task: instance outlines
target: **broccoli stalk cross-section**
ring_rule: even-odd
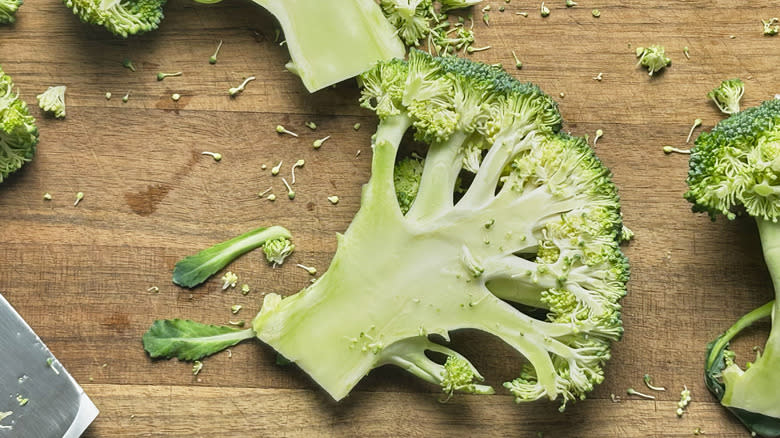
[[[619,301],[625,294],[629,266],[618,245],[622,226],[617,193],[607,168],[597,159],[585,140],[558,133],[561,121],[555,102],[533,85],[520,83],[502,70],[457,57],[434,58],[413,49],[408,61],[382,62],[362,76],[362,105],[376,112],[381,120],[373,141],[372,175],[363,189],[361,206],[345,233],[338,236],[338,248],[327,272],[302,292],[286,297],[267,294],[260,313],[251,323],[256,336],[307,373],[336,400],[342,399],[372,369],[390,363],[442,388],[446,398],[454,392],[491,393],[474,366],[463,355],[428,337],[434,333],[447,341],[452,330],[476,329],[493,335],[521,353],[528,360],[520,376],[504,385],[518,402],[544,398],[561,400],[562,405],[582,398],[604,379],[603,367],[610,355],[610,344],[622,336]],[[407,131],[413,130],[417,140],[429,146],[421,172],[396,172],[399,147]],[[466,152],[474,144],[485,143],[485,153],[465,187],[458,187]],[[183,357],[174,349],[155,349],[161,335],[153,327],[143,338],[151,357]],[[409,187],[417,192],[403,194],[410,203],[405,215],[399,203],[398,187]],[[533,307],[547,315],[540,320],[509,303]],[[398,184],[399,174],[419,179],[419,184]],[[426,352],[442,353],[447,359],[441,363],[427,357]]]
[[[11,78],[0,69],[0,184],[10,174],[16,171],[33,158],[38,140],[38,131],[34,119],[29,113],[26,103],[19,97],[18,92],[14,90],[14,84]]]
[[[775,99],[737,113],[722,121],[710,132],[700,133],[691,152],[689,175],[687,181],[689,189],[685,196],[692,203],[694,212],[708,212],[712,219],[721,214],[732,220],[743,213],[752,217],[756,222],[765,261],[774,286],[775,300],[749,313],[709,345],[705,369],[706,382],[710,391],[752,431],[764,437],[780,437],[780,325],[773,321],[780,311],[777,293],[780,289],[780,187],[780,100]],[[756,320],[772,316],[773,322],[763,353],[744,371],[734,362],[734,353],[727,349],[729,341],[743,329]]]

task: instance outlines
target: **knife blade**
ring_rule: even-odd
[[[98,410],[83,390],[4,297],[0,293],[0,438],[13,437],[38,438],[78,438],[98,414]]]

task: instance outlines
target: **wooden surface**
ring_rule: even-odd
[[[142,350],[140,336],[157,317],[183,317],[220,324],[232,318],[230,305],[244,304],[240,317],[249,320],[259,308],[262,291],[290,294],[306,286],[309,277],[295,262],[325,268],[336,246],[335,233],[344,230],[358,207],[360,186],[368,178],[374,116],[356,106],[357,90],[349,83],[308,96],[297,79],[283,70],[287,50],[272,42],[273,19],[261,9],[237,0],[207,7],[184,0],[171,0],[160,30],[125,42],[81,23],[56,0],[34,0],[21,7],[16,25],[0,27],[0,62],[32,107],[36,95],[52,85],[68,85],[66,120],[44,117],[34,108],[42,136],[36,160],[0,186],[0,289],[91,396],[101,411],[87,437],[186,436],[420,436],[605,437],[686,437],[700,426],[707,436],[742,437],[748,433],[713,400],[702,382],[704,345],[739,316],[773,296],[753,226],[748,220],[712,222],[692,213],[682,197],[688,157],[661,153],[662,144],[683,145],[692,120],[701,117],[709,130],[722,117],[704,95],[724,78],[740,77],[746,81],[745,105],[755,105],[780,91],[777,69],[780,37],[764,37],[759,19],[780,15],[780,2],[587,0],[568,10],[561,1],[547,1],[552,15],[542,20],[535,0],[490,1],[490,28],[476,22],[477,44],[494,46],[473,58],[512,67],[511,49],[525,62],[517,77],[537,83],[559,101],[565,129],[579,135],[605,131],[596,148],[620,187],[626,223],[637,235],[626,250],[633,266],[630,293],[624,301],[625,338],[614,347],[605,382],[586,399],[561,414],[551,402],[516,406],[509,396],[457,396],[448,404],[437,403],[438,390],[390,367],[373,371],[343,403],[334,403],[297,369],[276,367],[274,351],[258,343],[245,343],[206,361],[202,372],[194,378],[188,364],[175,361],[151,362]],[[170,283],[171,268],[179,258],[263,224],[280,224],[293,231],[297,248],[289,263],[272,270],[256,252],[237,260],[230,268],[252,287],[250,295],[220,291],[217,278],[190,293]],[[479,333],[454,333],[453,346],[471,358],[492,385],[515,376],[520,360],[509,348]],[[635,66],[634,48],[651,44],[665,45],[674,65],[652,79]],[[260,168],[284,160],[283,173],[300,157],[307,162],[297,173],[296,200],[285,200],[281,181]],[[654,400],[610,401],[610,393],[622,395],[627,387],[641,388],[644,373],[671,389]],[[688,413],[680,420],[673,413],[683,384],[694,393]],[[225,91],[249,74],[258,77],[239,98],[230,99]],[[764,342],[758,329],[737,345],[746,359],[752,346]],[[273,129],[280,123],[301,133],[300,139],[277,136]],[[217,66],[206,63],[220,38],[225,41]],[[274,204],[256,197],[270,185],[280,197]],[[156,82],[156,72],[182,70],[185,76]],[[198,154],[204,150],[220,151],[224,157],[219,164]],[[333,137],[318,151],[312,151],[311,141],[328,134]],[[139,68],[134,74],[119,64],[127,56]],[[311,119],[321,126],[313,133],[302,125]],[[86,193],[79,207],[72,206],[77,191]],[[342,199],[335,207],[325,197],[335,194]],[[183,95],[178,104],[170,100],[172,92]],[[593,7],[602,10],[600,19],[591,17]],[[691,59],[683,57],[682,47],[689,46]],[[591,79],[603,71],[602,82]],[[120,99],[129,90],[129,103]]]

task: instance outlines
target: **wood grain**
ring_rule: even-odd
[[[778,15],[779,2],[609,0],[587,1],[567,10],[561,2],[546,2],[553,12],[544,20],[537,13],[539,2],[491,0],[490,27],[476,21],[477,44],[493,46],[473,58],[512,67],[511,49],[525,62],[513,75],[538,84],[559,101],[565,130],[581,135],[605,131],[596,148],[620,187],[626,222],[637,236],[625,250],[632,263],[630,294],[624,301],[625,334],[607,368],[607,380],[588,398],[561,414],[549,403],[516,406],[507,395],[457,397],[445,406],[436,402],[437,390],[393,368],[373,371],[344,403],[335,404],[299,370],[275,366],[273,350],[258,343],[245,343],[206,361],[203,372],[195,379],[186,363],[149,361],[139,339],[154,318],[185,317],[218,324],[232,318],[230,305],[244,304],[240,318],[252,318],[265,292],[293,293],[308,284],[309,276],[294,263],[326,267],[335,249],[335,233],[344,231],[359,204],[360,187],[368,178],[374,116],[356,106],[358,92],[351,81],[311,95],[283,67],[287,50],[272,42],[273,20],[264,10],[237,0],[206,6],[183,0],[171,0],[159,31],[124,41],[80,23],[58,0],[35,0],[21,7],[16,25],[0,27],[0,64],[14,79],[29,104],[49,85],[68,85],[68,115],[64,121],[44,117],[33,107],[41,133],[39,153],[32,163],[0,186],[0,289],[102,409],[87,437],[173,436],[464,436],[571,437],[684,437],[700,426],[709,437],[739,437],[748,435],[709,395],[701,379],[704,345],[740,315],[770,299],[772,292],[753,225],[747,220],[714,222],[692,214],[683,197],[687,157],[662,154],[662,144],[683,145],[692,120],[701,117],[707,130],[723,117],[704,95],[725,78],[740,77],[747,83],[744,105],[755,105],[780,91],[777,69],[780,38],[762,36],[760,19]],[[235,290],[220,292],[217,278],[190,292],[170,284],[171,269],[179,258],[262,224],[281,224],[294,232],[297,248],[289,263],[272,270],[255,252],[230,265],[254,290],[246,297]],[[521,360],[513,351],[481,333],[466,332],[453,334],[453,347],[470,357],[492,384],[515,377]],[[663,44],[674,61],[670,69],[652,78],[635,66],[634,47]],[[645,372],[670,389],[654,401],[634,400],[612,403],[609,396],[641,385]],[[300,157],[307,162],[297,173],[296,200],[287,201],[280,180],[260,168],[284,160],[283,173]],[[683,384],[693,391],[693,403],[683,420],[673,414]],[[736,345],[746,359],[767,330],[763,324]],[[241,96],[231,100],[225,91],[249,74],[257,77]],[[278,136],[273,129],[279,123],[302,134],[300,138]],[[280,197],[274,204],[255,196],[270,185]],[[207,62],[219,39],[226,41],[216,66]],[[156,72],[182,70],[185,75],[156,82]],[[219,164],[199,152],[217,150],[225,156]],[[123,58],[133,59],[139,69],[133,73],[120,66]],[[311,150],[312,140],[332,135],[319,151]],[[77,191],[86,193],[79,207],[72,206]],[[313,133],[302,124],[311,119],[320,127]],[[325,198],[335,193],[342,200],[334,207]],[[172,92],[183,95],[178,104],[169,99]],[[602,11],[599,19],[591,17],[593,7]],[[119,99],[130,90],[127,104]]]

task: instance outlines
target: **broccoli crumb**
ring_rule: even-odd
[[[620,401],[620,397],[615,395],[614,393],[611,393],[610,396],[611,401],[614,403],[619,403]]]
[[[643,375],[643,380],[645,384],[649,389],[657,391],[666,391],[665,387],[658,386],[654,386],[652,383],[652,377],[648,374]]]
[[[327,196],[329,197],[327,198],[330,203],[334,205],[338,204],[339,200],[339,197],[335,195],[331,196]]]
[[[519,12],[516,12],[516,15],[519,15],[527,18],[528,17],[528,13],[523,11]]]
[[[159,293],[159,287],[155,286],[152,286],[147,289],[147,292],[154,293]]]
[[[245,323],[245,321],[243,320],[239,320],[235,321],[231,320],[227,322],[229,323],[227,324],[238,327],[244,327]]]
[[[158,72],[156,76],[157,81],[161,81],[168,77],[171,77],[180,76],[184,73],[180,71],[179,72],[171,73]]]
[[[276,200],[276,195],[272,193],[273,194],[269,194],[266,199],[272,202]]]
[[[112,93],[110,92],[106,92],[105,94],[105,98],[106,100],[110,100],[112,96]]]
[[[360,129],[361,125],[360,123],[356,123],[353,125],[353,129],[356,131],[358,131]]]
[[[682,417],[685,411],[691,400],[691,393],[685,385],[681,393],[681,398],[677,405],[678,407],[676,413],[678,417]]]
[[[308,121],[304,123],[306,127],[310,128],[312,130],[316,130],[317,128],[317,126],[315,122],[311,121]]]
[[[476,48],[472,46],[468,46],[466,50],[469,53],[471,53],[483,51],[490,49],[491,47],[489,44],[488,46],[480,47]]]
[[[241,288],[241,291],[242,295],[247,295],[251,290],[250,286],[247,284],[243,284]]]
[[[603,73],[601,72],[600,72],[595,76],[592,78],[597,81],[602,81],[603,77]]]
[[[686,140],[686,144],[690,142],[691,137],[695,129],[702,124],[702,119],[696,118],[698,119],[695,119],[693,124],[690,130]]]
[[[523,65],[522,61],[518,58],[515,52],[516,51],[513,51],[511,52],[515,61],[515,65],[518,70],[522,69]]]
[[[265,191],[258,193],[258,197],[262,198],[263,197],[271,191],[272,191],[272,187],[270,187],[265,190]]]
[[[293,165],[291,169],[291,176],[292,174],[291,180],[291,184],[295,184],[296,180],[295,173],[295,169],[301,167],[305,166],[305,160],[301,159],[298,159]]]
[[[663,152],[666,154],[676,153],[683,154],[689,154],[692,152],[688,149],[682,149],[667,145],[668,146],[663,146]]]
[[[230,271],[229,271],[225,273],[221,279],[223,283],[222,288],[222,290],[226,290],[229,287],[235,288],[239,278],[236,274]]]
[[[82,192],[78,192],[76,195],[74,204],[73,205],[73,206],[77,206],[84,197],[84,193]]]
[[[665,55],[665,50],[663,46],[656,45],[652,45],[646,48],[642,47],[638,47],[635,52],[639,59],[637,66],[642,66],[648,68],[648,75],[650,76],[670,65],[671,65],[672,60]]]
[[[540,8],[540,14],[542,17],[546,17],[550,15],[550,10],[545,4],[545,2],[542,2]]]
[[[243,306],[239,304],[234,304],[236,305],[231,306],[231,313],[234,314],[238,314],[243,307]]]
[[[305,270],[309,275],[315,275],[317,274],[317,270],[315,267],[311,267],[300,264],[296,264],[296,266],[300,268]]]
[[[655,396],[649,395],[639,392],[632,388],[628,388],[625,392],[629,395],[632,395],[651,400],[655,400]]]
[[[778,25],[778,18],[774,17],[767,20],[761,20],[763,27],[763,34],[768,36],[772,36],[777,35],[780,30],[780,25]]]
[[[50,357],[46,359],[46,363],[49,368],[57,375],[61,374],[60,373],[56,368],[54,365],[54,361],[55,361],[53,357]]]
[[[222,157],[221,153],[217,153],[208,151],[204,151],[200,153],[202,154],[200,155],[207,155],[212,157],[214,161],[218,161],[217,162],[221,161]]]
[[[686,58],[689,59],[690,59],[689,49],[686,45],[683,49],[683,53]]]
[[[701,427],[696,427],[693,432],[693,434],[697,436],[701,435],[705,434],[704,433]]]
[[[603,135],[603,130],[599,129],[597,129],[595,133],[594,139],[593,142],[593,146],[595,146],[597,142]]]
[[[24,406],[28,404],[29,400],[29,398],[25,397],[18,393],[16,395],[16,400],[19,405],[20,406]]]
[[[197,360],[193,362],[192,371],[193,376],[196,376],[200,373],[203,368],[203,364],[201,361]]]
[[[245,90],[246,86],[249,82],[253,81],[256,79],[254,76],[250,76],[245,79],[239,86],[230,88],[227,93],[232,97],[234,97]]]
[[[175,102],[178,102],[180,100],[181,96],[179,93],[173,93],[171,96],[171,100]]]
[[[122,102],[125,103],[127,103],[129,100],[130,95],[130,91],[128,91],[122,98]]]
[[[277,176],[280,171],[282,163],[283,165],[283,160],[280,160],[280,161],[276,166],[272,167],[271,172],[272,176]]]
[[[286,134],[290,135],[294,137],[298,137],[298,134],[295,133],[286,129],[285,127],[281,125],[277,125],[275,129],[277,133],[282,134]]]
[[[287,192],[288,197],[290,200],[294,200],[295,196],[295,192],[294,191],[284,177],[282,177],[282,181],[287,189],[288,193]]]
[[[591,13],[594,18],[599,18],[601,14],[600,10],[596,9],[593,9]]]
[[[577,3],[572,0],[566,0],[565,3],[566,7],[572,7],[577,5]]]
[[[312,145],[314,149],[318,149],[322,146],[324,142],[328,140],[331,136],[330,135],[323,138],[315,140]]]
[[[213,65],[217,63],[217,57],[220,50],[223,44],[223,40],[220,40],[214,53],[209,58],[209,64]]]
[[[43,196],[43,199],[48,201],[51,200],[52,200],[52,195],[50,193],[46,192]]]
[[[133,72],[137,71],[133,63],[129,58],[125,58],[122,62],[122,66],[128,69]]]

